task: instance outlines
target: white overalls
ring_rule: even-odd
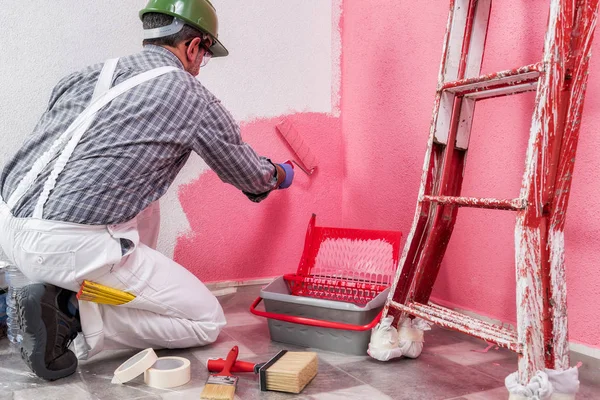
[[[161,67],[138,75],[111,88],[111,84],[118,59],[106,61],[98,80],[91,103],[35,164],[6,202],[0,197],[0,245],[8,257],[30,280],[47,283],[77,292],[84,279],[130,292],[137,297],[129,303],[121,306],[109,306],[83,301],[79,302],[82,332],[75,341],[75,350],[79,358],[86,359],[105,349],[130,348],[184,348],[204,345],[214,342],[226,321],[221,307],[214,295],[187,269],[155,250],[160,216],[157,201],[132,220],[122,224],[102,226],[91,226],[42,219],[44,206],[56,183],[57,178],[67,164],[80,139],[92,123],[98,111],[115,98],[136,86],[167,73],[178,70],[174,67]],[[60,154],[39,198],[32,218],[15,218],[11,211],[42,171],[59,151]],[[130,242],[126,254],[122,254],[121,239]]]

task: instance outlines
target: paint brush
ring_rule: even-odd
[[[238,353],[239,351],[237,346],[234,346],[230,351],[225,361],[222,371],[216,374],[210,375],[204,388],[201,394],[201,399],[208,400],[233,400],[235,396],[235,392],[238,378],[232,375],[230,371],[237,359]]]
[[[261,391],[278,391],[299,394],[316,375],[318,370],[318,358],[316,353],[312,352],[289,352],[286,350],[282,350],[267,362],[255,364],[244,361],[238,361],[232,366],[231,370],[235,372],[253,372],[259,375],[259,383]],[[222,359],[209,359],[207,365],[208,370],[212,372],[220,371],[224,366],[226,361]]]

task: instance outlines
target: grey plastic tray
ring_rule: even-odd
[[[366,325],[374,319],[384,306],[389,290],[385,290],[363,307],[350,303],[297,296],[291,295],[288,287],[282,276],[261,290],[260,295],[264,300],[266,312],[291,315],[328,321],[333,321],[356,325]],[[355,355],[366,355],[371,334],[371,330],[361,331],[354,331],[317,327],[280,321],[269,318],[268,323],[271,339],[278,342]]]

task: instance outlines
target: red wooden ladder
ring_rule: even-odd
[[[585,93],[593,34],[598,15],[599,0],[551,0],[550,11],[542,61],[536,64],[479,77],[481,68],[492,0],[451,0],[449,16],[429,138],[415,217],[383,315],[393,315],[396,323],[409,315],[420,317],[442,326],[460,331],[519,353],[519,381],[524,385],[539,369],[565,369],[569,367],[563,233]],[[490,324],[429,302],[430,295],[454,226],[459,206],[516,211],[515,245],[517,280],[517,331]],[[521,192],[516,199],[503,199],[460,197],[463,174],[476,101],[537,90]]]

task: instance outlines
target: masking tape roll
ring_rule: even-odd
[[[114,377],[110,383],[119,384],[125,383],[135,378],[143,373],[148,369],[154,365],[158,358],[153,349],[149,348],[142,351],[130,358],[117,368],[114,373]]]
[[[190,381],[191,375],[190,361],[184,358],[178,357],[160,357],[152,366],[144,372],[144,381],[147,385],[155,388],[164,389],[171,388],[184,385]]]

